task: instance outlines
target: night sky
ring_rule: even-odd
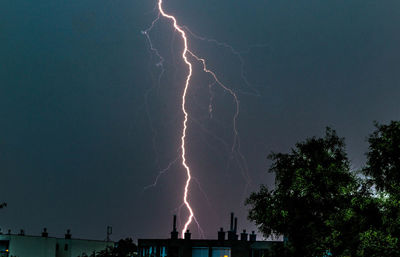
[[[142,33],[157,16],[154,0],[1,0],[0,9],[0,202],[7,201],[8,207],[0,211],[0,228],[17,232],[22,228],[29,234],[39,234],[43,227],[47,227],[51,236],[61,236],[70,228],[74,237],[104,239],[107,225],[113,226],[113,240],[123,237],[168,237],[171,229],[172,215],[179,212],[185,174],[179,159],[159,178],[157,187],[144,188],[153,183],[158,173],[179,156],[181,121],[180,99],[187,70],[180,57],[182,43],[168,20],[161,19],[150,33],[154,45],[165,59],[160,83],[161,66]],[[230,211],[234,211],[239,216],[239,229],[255,229],[254,225],[246,221],[247,209],[244,205],[245,198],[261,184],[273,185],[274,175],[267,172],[270,163],[266,157],[271,151],[286,152],[298,141],[307,137],[323,135],[325,126],[331,126],[345,139],[354,170],[364,165],[367,146],[365,139],[373,130],[373,121],[384,122],[400,119],[400,1],[341,0],[333,1],[317,0],[301,1],[279,0],[247,1],[225,0],[164,0],[165,9],[196,34],[228,43],[242,55],[243,71],[249,83],[242,78],[240,59],[227,48],[191,37],[189,43],[194,52],[208,60],[208,64],[225,84],[238,94],[241,109],[238,121],[242,158],[238,151],[231,152],[233,137],[232,119],[235,111],[232,97],[215,85],[209,76],[201,72],[199,62],[194,65],[195,73],[188,93],[187,108],[190,114],[187,144],[188,160],[196,180],[191,185],[190,200],[206,236],[214,238],[219,227],[228,228]],[[183,208],[179,221],[184,221],[188,213]],[[192,225],[193,237],[199,238],[197,227]],[[208,111],[211,102],[213,111]]]

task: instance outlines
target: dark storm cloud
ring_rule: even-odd
[[[161,21],[151,35],[166,59],[164,81],[158,88],[156,59],[150,55],[145,39],[141,33],[156,15],[153,1],[39,1],[8,0],[0,2],[0,162],[1,180],[0,201],[7,201],[9,205],[0,212],[1,228],[24,229],[36,235],[44,226],[59,236],[69,227],[74,235],[104,239],[106,225],[114,225],[115,239],[124,236],[168,236],[171,216],[180,203],[183,172],[178,163],[160,179],[160,186],[143,192],[145,186],[152,183],[159,169],[164,167],[178,155],[180,121],[179,98],[185,68],[176,56],[180,49],[179,38],[170,33],[168,23]],[[191,1],[165,0],[166,10],[173,13],[196,33],[228,43],[243,53],[247,77],[260,93],[259,97],[243,93],[252,91],[240,80],[240,62],[225,49],[199,40],[191,40],[193,49],[209,59],[209,63],[225,83],[240,92],[241,114],[239,121],[243,155],[247,158],[252,185],[248,191],[256,190],[259,183],[272,184],[273,176],[265,173],[268,167],[266,156],[270,151],[285,151],[297,141],[323,132],[325,126],[330,125],[338,130],[339,135],[346,137],[349,153],[356,167],[362,165],[366,149],[365,138],[372,130],[372,120],[383,122],[399,118],[400,76],[400,36],[398,32],[400,5],[399,1]],[[243,206],[244,183],[238,164],[230,161],[232,99],[215,87],[214,118],[209,120],[208,106],[209,96],[207,76],[196,74],[189,96],[191,113],[189,158],[195,174],[207,195],[208,201],[197,185],[193,184],[193,204],[207,236],[215,236],[217,227],[227,225],[227,213],[234,209],[239,215],[239,225],[245,225],[246,211]],[[156,88],[147,95],[150,118],[146,115],[145,95],[152,86]],[[250,46],[264,44],[246,51]],[[228,147],[217,138],[226,140]]]

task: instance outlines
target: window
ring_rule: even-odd
[[[1,240],[0,243],[0,257],[7,257],[9,254],[9,241],[7,240]]]
[[[161,249],[161,257],[167,257],[167,253],[166,248],[164,245]]]
[[[68,251],[68,244],[65,244],[64,249],[64,251]]]
[[[220,247],[213,247],[212,250],[212,257],[231,257],[231,250],[230,248]]]
[[[179,248],[175,246],[171,246],[173,247],[169,247],[169,252],[167,253],[171,256],[168,257],[179,257]]]
[[[193,247],[192,250],[192,257],[208,257],[209,252],[209,248],[207,247]]]
[[[0,252],[6,252],[6,251],[9,247],[9,241],[7,240],[1,240],[0,243]]]
[[[143,247],[140,251],[142,252],[138,254],[143,257],[155,257],[157,256],[166,257],[167,255],[165,247],[149,246],[147,247]],[[161,251],[160,252],[160,253],[157,252]]]
[[[149,256],[153,257],[154,256],[155,257],[156,256],[156,252],[157,248],[152,246],[151,245],[149,252]]]

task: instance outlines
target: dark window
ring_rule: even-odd
[[[170,247],[168,252],[168,256],[173,257],[179,257],[179,248],[177,247]]]
[[[9,247],[9,241],[7,240],[1,240],[0,243],[0,252],[6,252],[6,251]]]
[[[65,244],[64,249],[66,251],[68,251],[68,244]]]
[[[59,248],[59,244],[56,244],[56,249],[58,252]]]

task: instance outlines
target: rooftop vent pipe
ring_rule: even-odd
[[[230,227],[230,231],[233,231],[233,226],[234,218],[234,214],[235,213],[231,212]]]
[[[191,234],[189,230],[187,230],[184,235],[184,239],[186,240],[190,240],[191,238]]]
[[[228,240],[232,241],[237,240],[236,229],[237,231],[237,218],[234,218],[234,214],[232,211],[231,215],[230,226],[230,230],[228,232]]]
[[[47,228],[44,228],[42,233],[42,237],[48,237],[48,235]]]
[[[218,240],[220,241],[224,241],[225,239],[225,233],[222,227],[221,227],[219,232],[218,230]]]
[[[252,234],[250,234],[250,240],[251,242],[255,242],[256,240],[256,236],[255,231],[252,231]]]
[[[176,215],[174,215],[173,218],[173,229],[171,233],[171,239],[178,239],[178,232],[176,228]]]
[[[244,231],[241,233],[241,239],[240,237],[241,241],[247,241],[248,239],[248,233],[247,235],[246,230],[242,230]]]
[[[67,231],[65,235],[65,239],[71,239],[72,237],[71,233],[69,232],[71,232],[70,229],[67,229]]]

